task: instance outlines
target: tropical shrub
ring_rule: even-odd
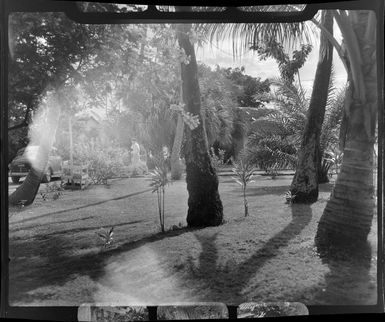
[[[335,150],[330,150],[325,152],[324,155],[324,160],[328,161],[334,168],[335,173],[338,174],[339,172],[340,167],[342,163],[343,156],[343,152],[342,152],[337,149],[333,149]]]
[[[108,229],[101,229],[101,231],[99,232],[97,232],[97,234],[103,242],[103,247],[106,248],[112,245],[113,241],[113,236],[114,232],[113,231],[114,227],[111,227],[111,228],[107,230]]]
[[[52,184],[45,184],[45,186],[44,190],[40,191],[40,194],[43,200],[46,201],[49,199],[56,200],[61,196],[64,189],[63,183],[58,184],[55,182]]]
[[[248,208],[248,202],[246,196],[246,191],[247,185],[254,181],[252,180],[254,173],[255,169],[254,165],[245,158],[241,158],[238,162],[233,161],[234,165],[234,167],[232,171],[236,176],[237,177],[232,177],[235,181],[237,183],[241,186],[243,194],[244,207],[244,211],[245,217],[247,217],[249,213]]]
[[[157,202],[161,231],[165,233],[165,189],[168,183],[170,182],[168,178],[168,171],[166,163],[161,161],[163,159],[159,158],[157,160],[157,166],[155,166],[155,169],[150,172],[151,177],[151,181],[150,186],[153,188],[152,193],[157,192]]]
[[[246,151],[247,156],[248,160],[259,168],[267,173],[271,172],[271,173],[275,172],[274,169],[281,168],[286,168],[295,167],[297,160],[296,154],[297,150],[295,146],[286,140],[283,140],[276,136],[273,136],[260,139],[254,139],[253,134],[249,138],[249,142]]]
[[[91,142],[87,144],[77,144],[74,157],[74,162],[88,165],[89,173],[90,178],[94,184],[107,184],[108,180],[114,177],[122,176],[122,172],[129,164],[130,160],[129,155],[129,151],[125,149],[112,147],[103,147],[100,143]]]

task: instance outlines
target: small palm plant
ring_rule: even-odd
[[[343,156],[343,152],[340,151],[336,149],[333,150],[330,150],[325,152],[325,156],[328,156],[324,158],[324,159],[328,161],[333,165],[335,169],[335,173],[338,175],[340,167],[342,163]]]
[[[161,230],[163,233],[165,230],[164,220],[165,208],[165,188],[169,181],[167,173],[167,166],[165,162],[162,162],[156,166],[154,170],[150,172],[151,178],[151,182],[150,184],[153,188],[152,193],[156,192],[157,194],[158,207],[159,215]]]
[[[296,194],[289,190],[289,192],[288,190],[285,194],[286,203],[290,204],[294,203],[295,197],[296,199]]]
[[[112,226],[109,230],[105,229],[104,231],[104,229],[99,232],[97,232],[98,236],[102,239],[104,246],[104,248],[106,248],[112,245],[113,239],[113,228]]]
[[[236,176],[237,177],[232,177],[235,181],[237,183],[242,187],[243,197],[244,201],[244,205],[245,217],[247,217],[249,213],[248,210],[248,202],[246,196],[246,189],[248,184],[255,181],[252,180],[254,174],[255,168],[253,164],[249,162],[244,159],[240,159],[238,162],[234,162],[234,167],[232,171]]]

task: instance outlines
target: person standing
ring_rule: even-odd
[[[131,143],[132,143],[131,148],[131,162],[134,169],[137,169],[139,165],[140,157],[140,147],[138,143],[135,138],[132,138]]]

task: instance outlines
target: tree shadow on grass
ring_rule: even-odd
[[[330,183],[327,183],[319,184],[319,192],[331,192],[332,188],[334,187],[334,183],[328,182]]]
[[[73,244],[77,242],[70,237],[62,234],[52,234],[46,238],[26,239],[12,243],[10,241],[10,255],[12,259],[10,263],[9,290],[11,303],[17,301],[30,301],[27,299],[32,299],[25,294],[28,292],[41,287],[52,285],[59,286],[64,284],[76,275],[86,275],[94,280],[98,280],[104,273],[104,269],[106,264],[111,257],[130,251],[150,243],[162,240],[162,239],[180,235],[197,230],[196,228],[186,228],[188,227],[162,233],[159,233],[141,238],[141,239],[114,246],[103,250],[102,246],[98,252],[97,248],[90,254],[83,255],[75,254],[71,255],[68,251],[80,249]],[[35,298],[35,300],[40,300],[40,298]]]
[[[322,233],[318,233],[315,239],[315,243],[318,255],[323,263],[327,265],[330,271],[325,276],[325,286],[314,291],[314,301],[319,304],[334,305],[374,305],[377,301],[376,285],[377,281],[371,280],[370,273],[372,262],[372,247],[368,241],[363,242],[359,241],[352,242],[338,241],[331,243],[328,240]]]
[[[257,187],[253,186],[247,187],[246,192],[246,196],[249,197],[255,196],[270,195],[275,195],[282,196],[283,200],[285,194],[289,189],[289,185],[285,185],[281,186],[275,186]],[[240,187],[241,186],[237,186],[231,191],[234,193],[238,193],[240,197],[242,195],[242,191]]]
[[[257,249],[255,253],[245,261],[238,264],[231,260],[222,266],[217,265],[218,253],[215,242],[218,233],[208,237],[203,235],[194,234],[202,248],[197,267],[191,258],[187,261],[191,272],[191,277],[198,280],[203,283],[203,287],[208,291],[208,300],[224,300],[228,302],[230,298],[234,304],[238,304],[244,300],[241,292],[246,287],[250,280],[266,262],[279,255],[284,247],[288,246],[291,240],[301,233],[304,228],[310,223],[312,216],[312,211],[309,205],[299,205],[299,204],[291,206],[292,216],[292,221],[281,231],[268,240],[262,248]],[[277,276],[278,279],[283,276]]]

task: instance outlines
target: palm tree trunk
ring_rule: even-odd
[[[17,205],[21,203],[26,206],[32,204],[38,192],[41,181],[45,173],[45,169],[48,162],[49,154],[51,150],[54,140],[59,121],[60,113],[59,104],[56,97],[49,100],[50,104],[47,117],[47,121],[44,130],[41,131],[39,146],[36,157],[36,159],[31,166],[31,170],[28,174],[25,180],[9,197],[9,205]]]
[[[373,153],[374,149],[377,100],[377,84],[375,20],[375,15],[367,11],[359,11],[351,21],[346,31],[351,33],[353,41],[357,41],[359,50],[356,59],[361,60],[362,64],[354,67],[361,79],[352,76],[349,81],[353,83],[349,107],[347,113],[347,126],[343,159],[340,171],[331,197],[326,206],[319,223],[316,240],[329,243],[335,243],[343,241],[365,241],[371,228],[374,211]],[[349,61],[352,62],[352,56],[356,53],[349,51]]]
[[[173,180],[177,180],[181,179],[182,174],[183,170],[182,162],[180,158],[180,155],[183,137],[184,129],[184,123],[183,119],[181,115],[178,115],[177,125],[175,135],[174,141],[171,154],[171,179]]]
[[[180,24],[177,28],[177,36],[179,44],[189,58],[189,63],[181,63],[181,71],[183,94],[183,98],[186,110],[194,115],[199,115],[200,119],[200,123],[195,129],[191,130],[186,126],[186,144],[184,152],[186,163],[186,176],[187,188],[189,195],[187,220],[188,226],[193,227],[214,226],[222,224],[223,220],[223,208],[218,189],[218,178],[210,159],[207,139],[204,121],[201,111],[201,98],[198,79],[197,65],[194,48],[189,39],[188,35],[191,30],[191,25],[187,24]],[[182,8],[177,7],[175,11],[180,11]],[[185,11],[186,7],[182,9]]]
[[[318,197],[318,174],[321,162],[320,147],[320,136],[325,112],[332,66],[332,58],[333,46],[321,30],[321,36],[319,58],[308,113],[308,117],[303,136],[298,158],[297,168],[290,189],[292,194],[296,195],[294,202],[299,203],[312,203],[317,201]],[[332,12],[327,10],[322,13],[321,23],[329,33],[333,34],[333,17]]]

